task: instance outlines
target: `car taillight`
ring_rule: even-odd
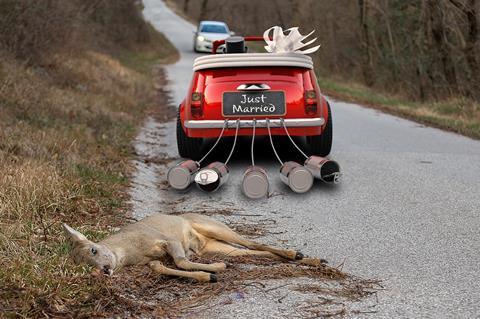
[[[305,108],[306,114],[311,115],[313,115],[317,113],[317,98],[316,91],[314,90],[309,90],[305,92]]]
[[[203,115],[203,95],[202,93],[194,92],[191,97],[191,111],[192,117],[197,118],[201,118]]]

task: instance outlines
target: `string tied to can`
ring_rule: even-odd
[[[204,191],[209,192],[213,192],[217,190],[224,184],[228,181],[229,171],[227,164],[230,160],[232,156],[235,149],[240,125],[240,119],[238,119],[236,123],[236,128],[234,140],[232,147],[228,156],[225,163],[218,161],[213,162],[200,170],[198,172],[195,177],[195,181],[198,188]],[[219,138],[213,147],[215,147],[221,137]]]
[[[223,136],[224,133],[227,128],[228,130],[228,120],[224,120],[224,122],[222,128],[222,129],[214,144],[206,154],[199,160],[198,161],[199,167],[201,164],[215,148],[216,147]]]
[[[283,118],[279,120],[284,129],[286,134],[291,142],[295,147],[306,159],[303,165],[311,172],[313,176],[327,183],[339,183],[341,178],[340,166],[337,162],[329,159],[318,156],[313,155],[308,157],[295,142],[289,133]]]
[[[280,179],[287,185],[296,193],[304,193],[308,191],[312,187],[313,183],[313,177],[310,171],[303,166],[298,163],[293,161],[283,162],[278,154],[273,142],[272,136],[270,128],[270,123],[269,119],[266,119],[267,130],[269,135],[270,142],[274,153],[281,165],[280,172]]]
[[[251,199],[259,199],[264,197],[268,195],[270,186],[269,185],[268,177],[267,173],[265,169],[255,164],[254,150],[254,146],[256,133],[256,119],[253,119],[253,128],[251,146],[251,164],[245,171],[243,175],[242,186],[242,190],[245,196]]]

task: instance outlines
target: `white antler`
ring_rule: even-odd
[[[316,38],[305,43],[301,42],[306,39],[316,31],[314,30],[304,37],[298,30],[298,27],[293,27],[284,31],[289,32],[286,36],[282,28],[278,26],[274,26],[266,30],[263,35],[264,39],[267,44],[265,47],[266,51],[272,53],[282,53],[293,52],[305,54],[308,54],[316,52],[319,49],[320,45],[308,49],[300,50],[315,42],[318,39]],[[270,34],[273,30],[272,40],[270,40]]]

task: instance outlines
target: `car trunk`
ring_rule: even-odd
[[[259,67],[254,69],[250,68],[239,68],[208,70],[202,72],[205,77],[204,98],[204,117],[210,119],[230,118],[235,119],[240,117],[245,119],[258,118],[272,118],[281,116],[287,118],[306,117],[304,105],[304,86],[303,73],[308,71],[302,68],[286,67]],[[285,105],[285,109],[277,110],[276,114],[269,114],[268,103],[268,99],[278,98],[283,95]],[[222,105],[224,94],[237,96],[238,108],[222,110]],[[263,98],[263,104],[261,91],[253,91],[247,89],[259,85],[264,85],[270,89],[262,91],[271,94]],[[258,103],[246,103],[247,107],[241,108],[239,103],[246,102],[247,97],[252,102],[255,98]],[[264,112],[256,106],[260,107],[266,105],[267,107]],[[238,89],[240,85],[244,85],[244,90]],[[232,94],[229,92],[237,92]]]

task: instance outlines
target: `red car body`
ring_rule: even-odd
[[[331,142],[331,116],[329,106],[326,100],[322,95],[313,68],[299,67],[295,66],[267,65],[268,66],[207,68],[194,71],[187,95],[180,105],[179,110],[177,129],[177,136],[180,154],[184,157],[197,157],[182,149],[184,142],[191,146],[191,141],[197,149],[200,141],[205,138],[216,138],[221,134],[222,128],[219,124],[226,120],[230,120],[228,127],[224,132],[224,136],[235,136],[236,126],[231,123],[240,118],[245,125],[240,126],[238,135],[249,136],[253,135],[253,126],[247,120],[283,119],[287,124],[289,134],[293,136],[306,136],[308,145],[308,137],[322,139],[325,128],[330,130],[330,136],[325,149],[311,152],[324,156],[330,152]],[[281,115],[252,115],[224,116],[222,105],[224,92],[239,92],[239,88],[249,83],[260,83],[273,92],[284,92],[286,112]],[[272,135],[286,135],[285,128],[280,125],[272,125],[271,130]],[[255,135],[268,135],[268,131],[265,125],[257,125]],[[207,125],[210,123],[216,123],[216,125]],[[261,57],[268,57],[268,53]],[[315,123],[310,125],[304,123]]]
[[[287,113],[284,118],[328,118],[327,102],[322,96],[318,86],[316,77],[313,71],[299,68],[283,67],[265,67],[254,69],[244,68],[207,70],[195,72],[187,96],[180,106],[180,119],[182,124],[189,120],[224,120],[225,118],[222,114],[222,99],[223,93],[236,91],[238,86],[245,83],[264,83],[270,86],[273,91],[285,91]],[[219,136],[221,129],[196,129],[183,127],[186,135],[190,137],[215,138]],[[290,135],[301,136],[320,135],[326,123],[322,126],[294,128],[289,128]],[[315,102],[317,107],[315,111],[308,111],[306,105],[306,92],[313,90],[318,98]],[[203,95],[203,101],[200,112],[192,112],[192,96],[195,92]],[[239,130],[239,135],[252,135],[254,128],[243,128]],[[285,135],[285,130],[281,128],[271,128],[272,135]],[[243,119],[266,118],[278,118],[278,116],[263,115],[243,117]],[[268,135],[267,128],[256,128],[256,135]],[[231,136],[235,134],[235,129],[225,131],[224,136]]]

